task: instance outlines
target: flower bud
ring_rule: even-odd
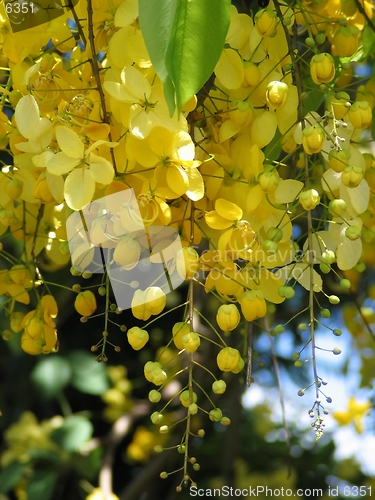
[[[259,174],[258,179],[259,185],[264,192],[270,193],[275,191],[279,183],[279,175],[276,169],[271,165],[264,165],[264,172]]]
[[[182,342],[182,337],[189,333],[190,331],[190,325],[184,322],[177,322],[173,327],[172,329],[173,339],[175,346],[180,350],[184,349],[184,346]]]
[[[190,247],[185,247],[177,252],[176,265],[178,274],[180,275],[182,279],[190,280],[194,277],[198,269],[199,263],[199,258],[198,254],[194,248]]]
[[[361,230],[358,227],[354,226],[348,226],[345,231],[345,235],[349,240],[354,241],[360,238],[361,234]]]
[[[217,422],[221,420],[222,418],[222,413],[220,409],[218,408],[213,408],[209,413],[209,417],[211,421]]]
[[[113,256],[114,261],[120,266],[121,266],[126,270],[132,270],[138,264],[141,252],[141,248],[139,242],[135,240],[129,235],[124,235],[126,236],[121,237],[116,246]]]
[[[329,164],[332,169],[336,172],[338,173],[343,171],[348,164],[349,159],[351,155],[349,150],[345,149],[343,149],[339,151],[335,149],[334,149],[330,151],[328,158]]]
[[[153,403],[158,403],[161,399],[161,393],[158,391],[153,389],[153,390],[150,391],[148,397],[149,401]]]
[[[240,321],[240,314],[236,305],[234,304],[225,304],[220,306],[217,313],[216,320],[220,328],[224,331],[231,331],[235,329],[238,325]]]
[[[269,9],[260,9],[255,16],[255,25],[258,32],[262,37],[269,37],[275,31],[277,19],[276,16],[276,12]]]
[[[346,26],[344,27],[340,27],[336,32],[333,39],[334,50],[336,55],[340,57],[351,57],[358,48],[360,30],[355,26]]]
[[[306,153],[310,155],[315,153],[319,153],[322,150],[325,139],[325,135],[324,130],[320,125],[315,125],[307,127],[303,130],[303,135],[302,140],[303,148]]]
[[[142,329],[138,327],[133,327],[128,330],[127,334],[127,338],[129,343],[134,350],[139,350],[143,348],[145,346],[149,339],[149,335],[147,331]]]
[[[247,321],[253,321],[260,318],[264,317],[267,311],[267,308],[263,293],[259,290],[250,290],[245,293],[240,300],[241,308],[242,312],[244,316]]]
[[[346,202],[342,199],[335,199],[330,201],[328,209],[329,209],[329,213],[334,217],[341,216],[345,213],[346,209]]]
[[[197,399],[197,395],[194,391],[192,394],[192,400],[190,397],[190,391],[188,390],[186,390],[181,393],[179,398],[181,403],[184,407],[188,408],[190,404],[195,403],[196,403]]]
[[[91,291],[87,290],[78,294],[75,300],[74,306],[77,312],[82,316],[86,317],[92,315],[96,311],[97,305],[95,295]]]
[[[273,81],[268,84],[266,91],[266,98],[267,102],[271,108],[275,109],[279,109],[283,107],[287,101],[289,89],[287,84],[283,82],[277,81]]]
[[[222,394],[224,393],[226,389],[226,385],[225,381],[221,380],[216,380],[212,385],[212,389],[215,394]]]
[[[195,332],[189,332],[183,336],[181,340],[185,350],[191,353],[196,351],[200,345],[200,339],[199,335]]]
[[[22,193],[23,189],[23,182],[15,178],[9,179],[5,186],[5,191],[9,197],[11,199],[15,199],[19,198]]]
[[[245,80],[248,85],[252,87],[256,87],[259,84],[261,77],[260,71],[258,65],[255,64],[251,62],[245,61],[244,62],[244,70]]]
[[[364,129],[370,126],[372,119],[372,111],[370,105],[367,101],[357,101],[352,104],[349,110],[348,115],[353,126],[357,129]]]
[[[229,372],[236,368],[241,357],[239,352],[236,348],[226,347],[219,352],[217,356],[217,363],[220,370],[224,372]]]
[[[300,193],[299,198],[299,200],[302,206],[305,210],[311,210],[315,209],[317,205],[319,205],[320,201],[320,197],[318,192],[314,189],[310,189]]]
[[[45,172],[44,172],[40,174],[40,175],[34,186],[33,193],[34,198],[38,199],[42,203],[44,204],[49,203],[53,203],[56,201],[51,192],[48,185]]]
[[[361,167],[357,166],[348,165],[344,170],[342,173],[342,177],[341,177],[343,184],[349,188],[353,188],[358,186],[361,182],[363,178],[363,171]]]
[[[313,56],[310,63],[310,73],[311,77],[315,84],[319,85],[323,83],[328,83],[332,81],[335,75],[335,67],[333,57],[328,53],[321,53]]]

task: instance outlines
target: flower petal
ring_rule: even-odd
[[[235,204],[229,201],[222,198],[218,198],[215,203],[215,209],[218,214],[222,217],[228,220],[232,221],[241,220],[243,213],[241,208]]]
[[[46,165],[47,171],[54,175],[63,175],[69,172],[79,165],[81,161],[79,158],[74,158],[67,156],[64,152],[60,152],[53,155]]]
[[[84,155],[84,146],[82,142],[76,133],[71,129],[67,127],[63,126],[56,127],[56,138],[60,148],[68,157],[81,159]]]
[[[71,172],[66,179],[64,192],[67,205],[74,210],[80,210],[85,206],[91,202],[95,191],[95,182],[88,168],[81,167],[83,168],[78,168]]]
[[[97,155],[91,152],[89,159],[90,167],[90,171],[91,175],[95,181],[95,182],[106,185],[110,184],[112,182],[114,175],[114,170],[112,164],[108,160]]]
[[[39,108],[36,101],[34,97],[30,95],[25,95],[27,96],[22,97],[18,103],[15,110],[15,118],[18,130],[24,137],[29,138],[34,129],[36,128],[40,120]]]

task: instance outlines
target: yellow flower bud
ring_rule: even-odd
[[[184,322],[177,322],[173,327],[172,329],[173,339],[175,346],[180,350],[184,349],[185,348],[183,343],[182,342],[182,337],[189,333],[190,331],[190,325]]]
[[[13,210],[7,209],[3,209],[5,210],[0,210],[0,224],[1,224],[6,227],[10,226],[13,222],[14,218],[14,214]]]
[[[194,392],[192,392],[192,401],[190,397],[190,391],[188,390],[186,390],[182,392],[179,397],[180,401],[184,407],[188,408],[190,404],[195,403],[196,403],[197,399],[197,394]]]
[[[120,238],[119,242],[118,242],[114,251],[113,258],[116,263],[121,266],[126,270],[130,270],[134,268],[138,264],[141,252],[140,244],[129,235],[127,235]]]
[[[38,199],[42,203],[44,204],[49,203],[53,203],[56,201],[51,192],[48,186],[47,180],[46,178],[46,174],[43,172],[39,177],[34,187],[33,194],[34,198]]]
[[[316,153],[320,152],[323,147],[325,136],[324,129],[319,125],[315,125],[307,127],[303,130],[302,144],[305,152],[310,155]]]
[[[349,150],[344,149],[339,151],[335,149],[334,149],[330,151],[328,158],[329,164],[332,169],[336,172],[342,172],[348,164],[349,159],[351,155]]]
[[[241,309],[244,316],[247,321],[253,321],[260,318],[264,317],[267,311],[266,303],[264,297],[263,293],[259,290],[251,290],[246,292],[240,299]]]
[[[147,306],[150,310],[152,315],[156,315],[162,312],[165,307],[166,303],[166,296],[160,287],[151,287],[147,288],[145,292],[146,294],[146,298]]]
[[[149,361],[145,364],[144,369],[144,373],[146,380],[157,385],[162,385],[163,383],[167,378],[167,374],[163,371],[161,363]]]
[[[237,365],[234,369],[231,370],[232,373],[236,374],[240,372],[244,367],[244,361],[241,357]]]
[[[134,350],[139,350],[143,348],[145,346],[149,339],[149,335],[147,331],[142,329],[138,327],[133,327],[128,330],[127,334],[127,338],[129,343]]]
[[[311,77],[315,84],[319,85],[323,83],[327,83],[331,82],[334,78],[335,74],[335,69],[333,57],[327,53],[322,53],[313,56],[310,63],[310,73]]]
[[[234,304],[225,304],[220,306],[217,313],[216,320],[220,328],[224,331],[231,331],[235,329],[238,325],[240,321],[240,314],[236,305]]]
[[[359,38],[360,33],[358,28],[354,26],[344,26],[346,27],[341,27],[337,30],[333,39],[334,50],[336,55],[340,57],[351,57],[358,48]]]
[[[266,98],[267,102],[271,107],[275,109],[279,109],[283,107],[287,101],[289,89],[287,84],[283,82],[277,81],[273,81],[268,84],[266,92]]]
[[[255,17],[255,25],[258,32],[262,37],[268,37],[274,33],[276,26],[277,19],[276,16],[276,12],[272,10],[268,9],[263,9],[258,11]]]
[[[348,114],[349,108],[347,104],[350,100],[350,96],[345,92],[340,92],[334,96],[330,96],[327,100],[327,109],[332,111],[336,119],[341,120]]]
[[[217,364],[220,370],[224,372],[229,372],[237,368],[239,361],[241,357],[239,352],[236,348],[226,347],[219,352],[217,356]]]
[[[259,83],[261,78],[261,74],[258,65],[248,61],[244,61],[244,71],[245,81],[248,85],[252,87],[256,87]]]
[[[317,205],[319,205],[320,201],[320,197],[318,192],[314,189],[310,189],[300,193],[299,198],[299,200],[302,206],[305,210],[311,210],[315,209]]]
[[[264,170],[258,177],[259,185],[264,192],[270,193],[275,191],[279,183],[279,175],[276,169],[271,165],[265,165]]]
[[[199,263],[199,258],[198,254],[194,248],[190,247],[185,247],[177,252],[176,264],[177,270],[182,279],[186,279],[187,280],[192,279],[195,275],[198,269]]]
[[[351,122],[356,129],[364,129],[370,126],[372,119],[372,111],[370,106],[367,101],[356,101],[350,108],[348,114]]]
[[[362,180],[363,178],[363,171],[361,167],[357,166],[348,165],[344,170],[342,173],[342,181],[344,185],[350,188],[353,188],[358,186]]]
[[[23,188],[23,182],[17,179],[13,178],[8,181],[5,186],[5,191],[9,197],[9,198],[13,199],[20,198],[18,197],[22,194]]]
[[[91,291],[87,290],[83,292],[80,292],[77,296],[75,300],[74,306],[77,312],[83,316],[88,316],[92,315],[95,311],[97,307],[96,299],[94,294]]]
[[[12,313],[10,317],[10,327],[12,331],[16,333],[20,332],[23,328],[22,323],[24,316],[23,312],[17,311],[12,312]]]
[[[199,335],[195,332],[189,332],[183,336],[181,340],[185,350],[191,353],[196,351],[200,345],[200,339]]]
[[[146,302],[146,291],[138,289],[134,293],[131,305],[132,313],[135,318],[145,321],[149,319],[152,313]]]

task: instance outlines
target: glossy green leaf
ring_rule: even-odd
[[[26,490],[28,500],[48,500],[52,499],[57,480],[57,476],[54,472],[50,471],[44,471],[36,471],[28,482]]]
[[[58,444],[64,451],[78,451],[85,442],[91,438],[93,431],[93,427],[90,421],[85,417],[81,415],[73,415],[66,418],[63,425],[54,431],[51,436],[54,442]]]
[[[168,78],[168,72],[165,63],[165,58],[170,36],[173,21],[176,2],[169,0],[139,0],[139,22],[143,38],[151,60],[155,70],[158,75],[163,82]]]
[[[72,372],[70,364],[68,360],[60,356],[55,355],[40,360],[32,371],[31,378],[36,387],[44,396],[49,397],[56,395],[70,382]]]
[[[171,33],[167,49],[165,64],[169,75],[175,87],[177,108],[180,112],[182,107],[204,84],[208,79],[213,71],[223,49],[230,22],[230,0],[176,0],[172,2],[176,7]]]
[[[75,351],[69,355],[69,358],[73,374],[72,375],[72,385],[81,392],[94,395],[99,395],[106,391],[109,387],[109,381],[104,364],[97,363],[93,355],[84,351]]]

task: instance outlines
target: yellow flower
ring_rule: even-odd
[[[321,53],[313,56],[310,63],[310,73],[311,77],[315,84],[319,85],[323,83],[328,83],[332,81],[335,75],[335,69],[333,57],[327,53]]]
[[[80,292],[77,296],[75,300],[74,306],[78,313],[84,316],[90,316],[96,311],[97,305],[95,295],[91,291],[87,290],[86,291]]]
[[[332,414],[336,421],[340,424],[344,426],[349,424],[353,422],[356,430],[359,435],[363,432],[363,426],[362,419],[372,407],[372,403],[368,401],[360,403],[356,401],[352,395],[348,402],[348,409],[345,411],[334,411]]]
[[[136,290],[133,297],[131,305],[133,315],[138,319],[145,321],[150,318],[151,315],[156,315],[162,312],[166,304],[166,297],[164,293],[160,287],[150,287],[145,290]]]
[[[177,119],[177,111],[170,119],[168,108],[164,96],[162,86],[156,77],[157,83],[151,86],[144,74],[133,66],[125,66],[121,73],[121,83],[110,81],[105,81],[103,85],[108,94],[116,100],[129,105],[129,128],[131,133],[138,138],[143,139],[149,135],[152,128],[159,125],[172,131],[177,129],[186,130],[186,120],[182,115]]]
[[[162,385],[167,379],[167,375],[163,369],[161,363],[157,362],[152,362],[150,361],[145,364],[144,369],[144,373],[146,380],[155,384],[156,385]]]
[[[343,149],[339,151],[335,149],[332,149],[329,154],[328,157],[329,164],[332,169],[336,172],[338,173],[343,171],[346,167],[350,158],[350,151],[346,149]]]

